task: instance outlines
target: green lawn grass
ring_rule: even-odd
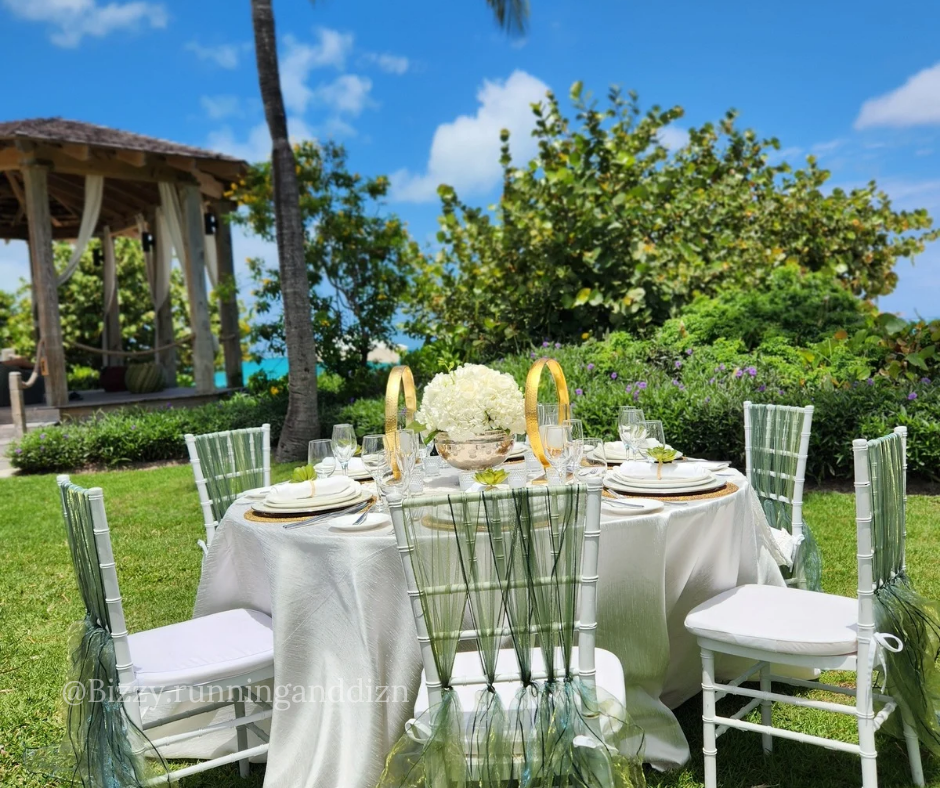
[[[61,732],[59,697],[65,678],[67,631],[83,614],[70,564],[53,476],[0,479],[0,785],[36,788],[50,783],[25,771],[20,764],[23,745],[38,746],[58,742]],[[74,476],[82,486],[103,486],[129,627],[132,632],[189,618],[199,577],[201,554],[195,541],[204,535],[196,493],[188,465]],[[823,786],[829,788],[860,785],[860,771],[857,757],[777,739],[773,758],[763,758],[759,736],[732,731],[719,741],[719,782],[728,788]],[[853,596],[856,584],[854,506],[852,495],[814,492],[807,495],[806,518],[813,526],[823,554],[825,591]],[[940,506],[939,497],[911,496],[909,512],[908,566],[918,588],[927,596],[940,596],[940,563],[936,559]],[[677,711],[694,753],[689,767],[664,774],[648,773],[650,785],[689,788],[702,785],[700,698],[694,698]],[[808,710],[785,709],[774,714],[804,731],[852,740],[855,732],[850,719]],[[880,785],[910,785],[904,746],[889,738],[878,736]],[[241,782],[233,765],[182,781],[185,788],[204,786],[261,786],[264,767],[253,766],[250,781]],[[925,753],[924,762],[928,785],[940,788],[940,763]],[[287,467],[275,468],[275,480],[287,477]]]

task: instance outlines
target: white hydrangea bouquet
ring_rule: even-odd
[[[465,441],[492,430],[503,430],[513,433],[525,433],[525,414],[523,394],[513,377],[482,365],[465,364],[449,372],[437,374],[426,386],[420,408],[415,415],[415,429],[432,433],[445,432],[452,441]]]

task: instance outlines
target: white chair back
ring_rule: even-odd
[[[68,475],[58,475],[57,479],[72,560],[87,615],[109,632],[113,641],[120,689],[128,715],[135,724],[140,725],[140,708],[133,693],[136,679],[110,535],[101,487],[86,489],[72,483]]]
[[[797,543],[803,538],[803,500],[806,469],[814,406],[798,407],[757,404],[746,401],[744,407],[746,474],[749,482],[758,495],[766,510],[782,512],[787,515],[789,530]],[[785,526],[778,515],[770,525],[777,528]]]
[[[511,597],[514,589],[530,595],[532,589],[555,583],[567,584],[577,597],[570,636],[578,635],[578,665],[569,671],[593,692],[596,685],[595,648],[597,621],[597,593],[601,503],[601,481],[593,479],[589,486],[505,490],[391,501],[391,514],[413,611],[432,710],[441,702],[443,686],[434,650],[441,651],[430,612],[424,608],[430,598],[440,593],[453,593],[456,606],[450,611],[461,618],[468,609],[474,626],[459,631],[459,639],[482,643],[486,638],[512,636],[517,657],[516,669],[500,672],[494,681],[521,684],[526,669],[518,659],[520,644],[546,652],[546,643],[535,644],[539,626],[514,620]],[[550,568],[543,574],[533,571],[527,581],[507,571],[495,570],[502,588],[489,581],[471,580],[475,567],[512,564],[513,547],[505,541],[520,534],[522,518],[529,533],[542,533],[537,549],[552,551],[537,566]],[[560,578],[554,570],[566,565],[558,540],[547,537],[550,529],[560,534],[560,520],[567,517],[568,533],[580,539],[580,576]],[[481,611],[484,603],[477,593],[496,590],[501,596],[505,619]],[[420,562],[422,532],[439,543],[431,565],[435,578],[427,577],[428,565]],[[451,675],[449,686],[489,683],[491,675]],[[471,546],[464,534],[479,531],[481,536]],[[487,660],[482,647],[478,649],[485,672]],[[539,680],[547,676],[530,672],[528,679]],[[503,516],[503,521],[493,527],[486,522]],[[467,511],[471,512],[470,531],[460,531],[468,526]],[[460,551],[473,550],[472,558]],[[557,633],[562,622],[553,622]],[[417,573],[425,574],[420,582]]]
[[[858,574],[858,683],[860,700],[863,686],[870,688],[871,672],[869,654],[877,646],[873,641],[875,626],[874,598],[878,589],[905,571],[907,444],[907,427],[899,426],[889,435],[873,440],[855,439],[853,443],[855,474]]]
[[[206,552],[213,539],[219,523],[225,512],[238,495],[248,489],[270,485],[270,425],[266,423],[260,427],[200,435],[186,434],[185,438],[193,470],[206,530],[206,541],[199,540],[200,547]]]

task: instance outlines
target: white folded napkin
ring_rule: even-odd
[[[679,480],[695,482],[700,481],[710,476],[709,469],[699,464],[679,463],[667,463],[662,466],[662,481],[668,480],[672,481]],[[624,480],[659,481],[658,463],[653,463],[641,461],[628,461],[623,463],[615,470],[615,474]]]
[[[347,492],[354,482],[349,477],[342,476],[278,485],[272,488],[265,500],[270,503],[288,503],[306,499],[335,497]]]
[[[627,453],[623,443],[620,441],[604,442],[604,454],[607,461],[614,462],[626,460]],[[657,440],[650,438],[643,442],[643,448],[647,449],[657,447],[662,445]],[[674,448],[666,443],[664,448],[671,449]],[[677,454],[677,458],[682,456],[681,452]]]

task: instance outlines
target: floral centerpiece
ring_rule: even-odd
[[[512,448],[513,434],[525,432],[525,415],[523,394],[513,377],[482,365],[466,364],[449,372],[437,374],[425,388],[420,408],[415,416],[415,429],[431,433],[440,454],[450,465],[467,470],[477,470],[493,466],[503,461]]]

